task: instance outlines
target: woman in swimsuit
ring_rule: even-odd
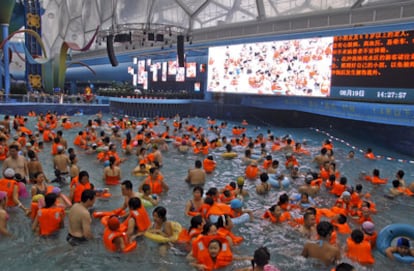
[[[44,184],[45,178],[45,176],[43,172],[38,172],[34,174],[34,180],[35,184],[32,186],[31,191],[31,195],[32,197],[38,194],[41,194],[45,196],[47,191],[47,187],[45,183]]]
[[[203,189],[201,186],[197,186],[193,188],[193,199],[188,200],[185,207],[185,215],[188,216],[193,216],[200,212],[203,202]]]

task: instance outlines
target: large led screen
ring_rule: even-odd
[[[271,95],[296,95],[325,97],[330,95],[330,87],[333,37],[266,42],[213,47],[209,48],[208,73],[208,92],[245,93]]]
[[[243,93],[252,94],[308,96],[327,97],[341,99],[399,102],[414,102],[414,80],[410,80],[414,72],[414,31],[394,31],[326,37],[278,41],[222,46],[209,48],[207,91],[214,92]]]

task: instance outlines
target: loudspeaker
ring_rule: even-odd
[[[177,38],[177,50],[178,66],[180,67],[184,67],[185,62],[184,57],[184,36],[182,35],[178,35]]]
[[[153,33],[148,33],[148,40],[150,41],[154,41],[155,39],[155,34]]]
[[[113,35],[108,35],[106,39],[107,47],[106,46],[107,50],[108,57],[112,66],[114,67],[118,66],[118,62],[114,52],[113,41]]]
[[[160,41],[160,42],[164,41],[164,35],[162,34],[157,34],[156,37],[156,41]]]

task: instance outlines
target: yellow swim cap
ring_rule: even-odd
[[[240,187],[240,185],[244,185],[244,177],[240,176],[237,178],[237,183]]]
[[[40,199],[44,199],[44,196],[42,194],[38,194],[32,197],[32,202],[38,202]]]

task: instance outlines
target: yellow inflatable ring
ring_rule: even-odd
[[[226,152],[221,154],[222,158],[227,159],[232,159],[237,157],[239,155],[235,152]]]
[[[177,242],[179,235],[180,234],[182,230],[182,226],[178,222],[172,221],[171,222],[173,230],[173,233],[171,237],[165,237],[158,234],[148,232],[145,232],[144,236],[153,241],[159,243]]]

